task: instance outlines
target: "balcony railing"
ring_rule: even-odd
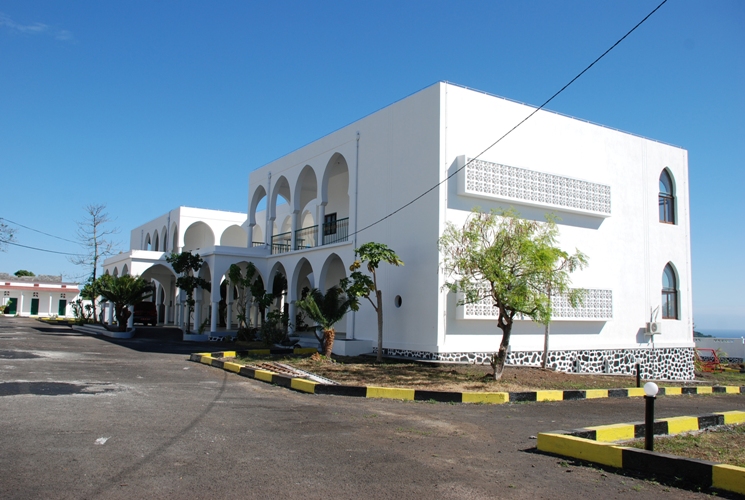
[[[287,232],[276,235],[272,237],[272,245],[271,254],[277,254],[286,253],[292,250],[300,250],[312,248],[319,246],[318,237],[318,225],[307,227],[295,231],[295,245],[294,249],[292,248],[291,237],[292,232]],[[347,241],[349,234],[348,230],[349,226],[349,219],[345,218],[323,224],[323,232],[322,245],[325,245]]]
[[[344,218],[331,222],[323,223],[323,245],[346,241],[347,241],[348,237],[349,218]]]
[[[261,241],[253,241],[252,243],[252,247],[261,247],[265,246],[265,242]]]
[[[287,232],[276,235],[272,237],[272,254],[277,254],[289,252],[291,249],[291,232]]]

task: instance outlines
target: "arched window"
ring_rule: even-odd
[[[675,272],[672,266],[668,263],[663,271],[662,284],[662,319],[679,319],[678,312],[678,287]]]
[[[668,170],[664,169],[660,175],[659,184],[659,220],[664,223],[675,224],[675,199],[672,179]]]

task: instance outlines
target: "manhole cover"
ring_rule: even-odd
[[[27,359],[40,358],[41,356],[35,354],[30,352],[4,350],[0,350],[0,359]]]

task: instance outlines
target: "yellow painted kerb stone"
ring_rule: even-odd
[[[611,425],[588,427],[587,429],[596,431],[596,440],[600,442],[610,442],[634,439],[634,424],[613,424]]]
[[[716,412],[715,414],[724,415],[724,423],[727,425],[741,423],[745,423],[745,412],[739,411],[728,411],[724,412]]]
[[[608,390],[606,389],[590,389],[585,391],[586,396],[586,399],[607,398],[608,396]]]
[[[682,395],[682,388],[680,387],[665,387],[665,394],[666,396],[677,395]]]
[[[254,377],[256,379],[268,382],[272,382],[272,379],[273,373],[269,371],[263,370],[255,370]]]
[[[712,467],[712,485],[713,487],[742,494],[745,494],[745,468],[729,465],[719,464]]]
[[[710,394],[713,392],[713,388],[711,387],[697,387],[697,394]]]
[[[291,388],[299,391],[313,394],[317,383],[315,382],[303,379],[294,378],[291,382]]]
[[[536,392],[536,401],[559,401],[563,400],[563,391],[559,390],[542,390]]]
[[[242,365],[236,363],[230,362],[225,362],[223,366],[225,370],[233,372],[238,373],[242,367]]]
[[[699,430],[698,421],[698,417],[682,416],[678,417],[673,417],[661,419],[668,422],[668,434],[679,434],[681,433]]]
[[[410,400],[414,400],[414,396],[415,390],[411,389],[376,387],[367,387],[366,398],[382,398],[391,399]]]
[[[645,395],[643,386],[642,388],[631,388],[627,389],[629,398],[630,397],[640,397]]]
[[[211,365],[211,363],[213,359],[211,356],[206,355],[202,355],[200,359],[200,361],[202,364]]]
[[[618,468],[622,468],[622,449],[615,446],[590,440],[568,435],[547,433],[538,433],[537,448],[542,451],[593,462]]]
[[[462,402],[467,403],[499,404],[501,404],[509,402],[509,393],[503,392],[468,392],[466,393],[462,393]]]

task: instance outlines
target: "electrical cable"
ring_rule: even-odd
[[[0,239],[0,243],[7,244],[24,248],[45,252],[65,255],[76,256],[80,256],[83,254],[79,254],[64,252],[55,251],[51,250],[28,246],[12,242],[13,241],[4,240]]]
[[[23,228],[42,234],[48,236],[61,240],[77,244],[81,244],[79,242],[50,234],[30,227],[21,224],[10,220],[6,218],[0,217],[0,220],[4,220],[10,223]]]
[[[469,165],[495,146],[547,105],[555,98],[571,85],[625,39],[648,19],[668,1],[664,0],[609,48],[598,57],[536,109],[509,130],[480,153],[471,159],[444,179],[422,193],[418,196],[389,214],[374,222],[348,235],[353,236],[378,224],[398,213],[414,203],[439,187]]]

